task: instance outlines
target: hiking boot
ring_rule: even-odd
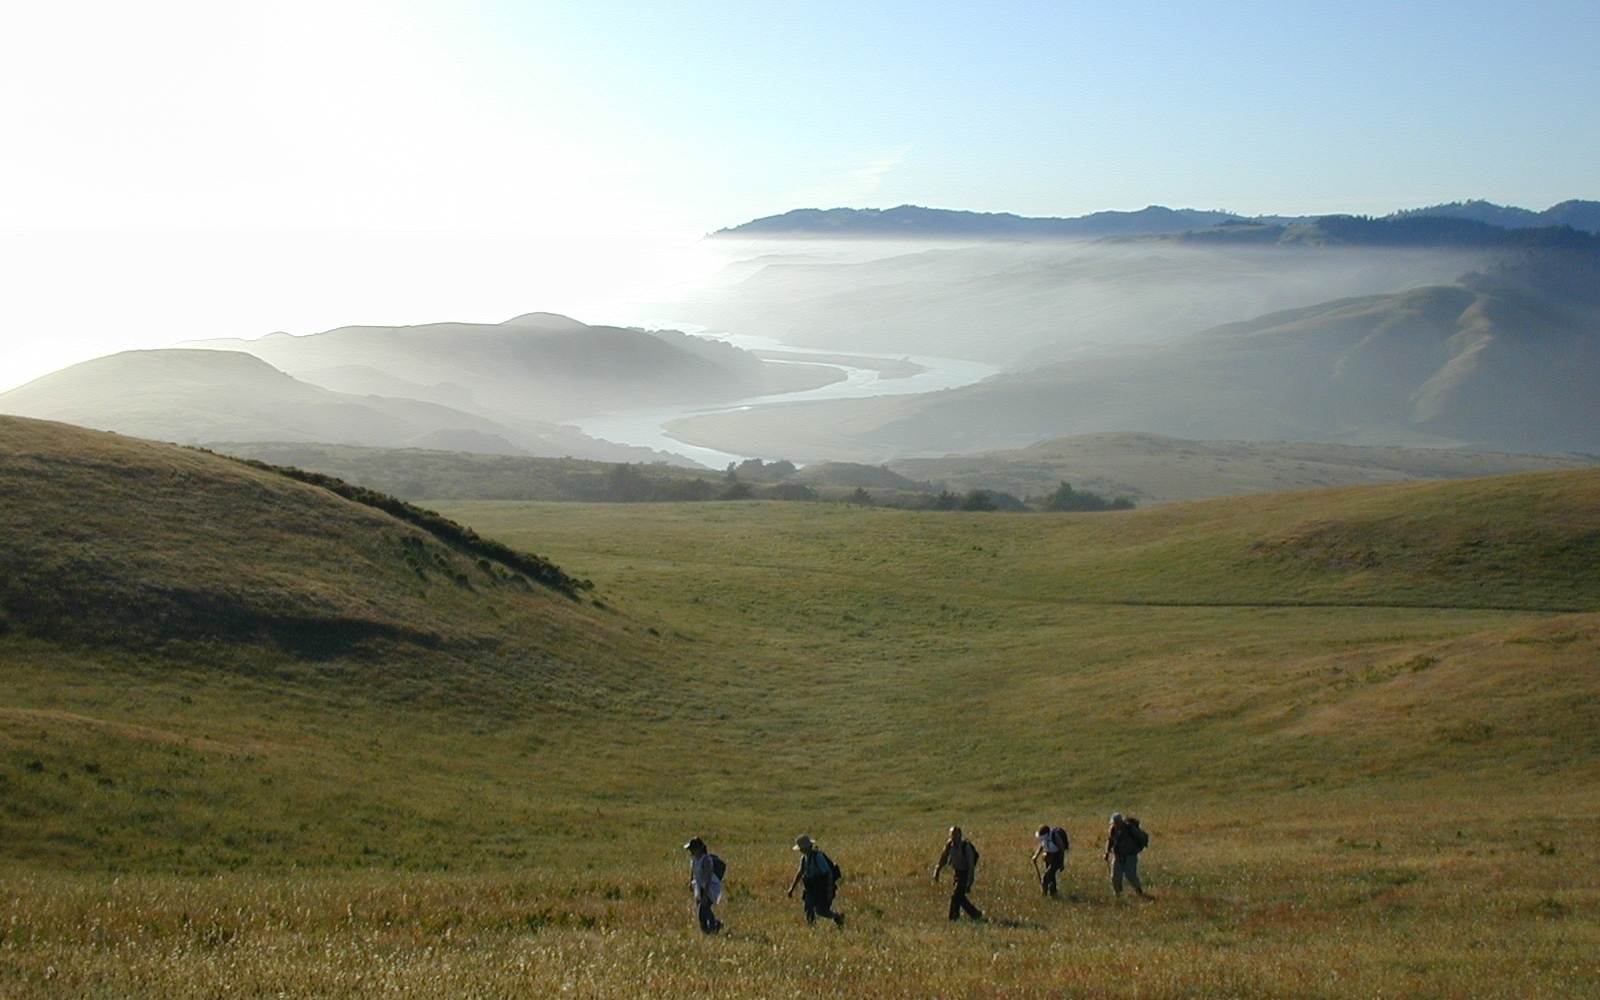
[[[842,928],[845,924],[845,916],[841,913],[835,913],[834,919],[836,926]]]

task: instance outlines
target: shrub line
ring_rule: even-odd
[[[490,559],[523,574],[533,581],[577,600],[580,591],[593,589],[592,581],[572,577],[551,561],[539,555],[517,551],[499,542],[481,537],[475,531],[432,510],[420,507],[388,494],[349,483],[339,478],[290,466],[279,466],[253,459],[222,456],[256,469],[273,473],[326,490],[342,498],[380,510],[401,521],[424,530],[446,544],[474,555]]]

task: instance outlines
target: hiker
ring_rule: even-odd
[[[813,925],[817,916],[831,919],[841,928],[846,921],[843,915],[833,910],[832,905],[835,898],[840,871],[828,856],[816,847],[814,840],[808,835],[801,835],[796,840],[792,849],[801,853],[798,869],[786,895],[792,899],[795,888],[803,883],[804,887],[802,898],[806,922]]]
[[[1104,858],[1111,861],[1111,881],[1115,893],[1120,896],[1125,878],[1141,898],[1152,899],[1144,890],[1138,875],[1138,855],[1148,845],[1149,835],[1141,829],[1138,819],[1126,817],[1119,812],[1111,815]]]
[[[958,921],[963,911],[973,920],[982,920],[983,914],[969,899],[967,895],[974,883],[979,854],[972,842],[964,839],[962,831],[959,827],[951,827],[949,833],[949,838],[934,870],[933,881],[937,883],[942,869],[948,865],[952,869],[954,882],[949,911],[949,920]]]
[[[1041,887],[1044,894],[1052,897],[1058,895],[1057,874],[1064,869],[1066,853],[1071,846],[1065,828],[1041,825],[1036,834],[1038,846],[1032,857],[1035,867],[1041,857],[1045,860],[1045,868],[1040,878]]]
[[[720,902],[722,891],[722,873],[719,869],[725,870],[719,858],[709,852],[704,840],[697,835],[684,845],[691,858],[691,878],[690,883],[694,896],[700,928],[706,934],[718,933],[725,926],[714,914],[713,907]]]

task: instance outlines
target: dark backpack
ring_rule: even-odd
[[[1052,838],[1059,846],[1062,853],[1064,853],[1070,849],[1070,841],[1067,832],[1064,828],[1057,826],[1050,829],[1049,833]]]
[[[1137,854],[1149,846],[1149,834],[1140,827],[1138,820],[1134,819],[1127,820],[1128,838],[1134,849],[1132,853]]]
[[[836,885],[843,877],[842,869],[838,865],[831,857],[824,854],[824,857],[828,864],[832,876],[832,880]]]
[[[725,861],[715,854],[710,854],[711,865],[714,876],[720,881],[724,879],[727,868]]]

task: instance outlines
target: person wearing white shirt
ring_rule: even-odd
[[[715,915],[713,907],[720,902],[722,893],[722,882],[716,871],[716,856],[710,853],[704,840],[697,836],[683,846],[691,855],[691,884],[697,909],[698,920],[702,931],[709,935],[721,930],[724,925]]]

